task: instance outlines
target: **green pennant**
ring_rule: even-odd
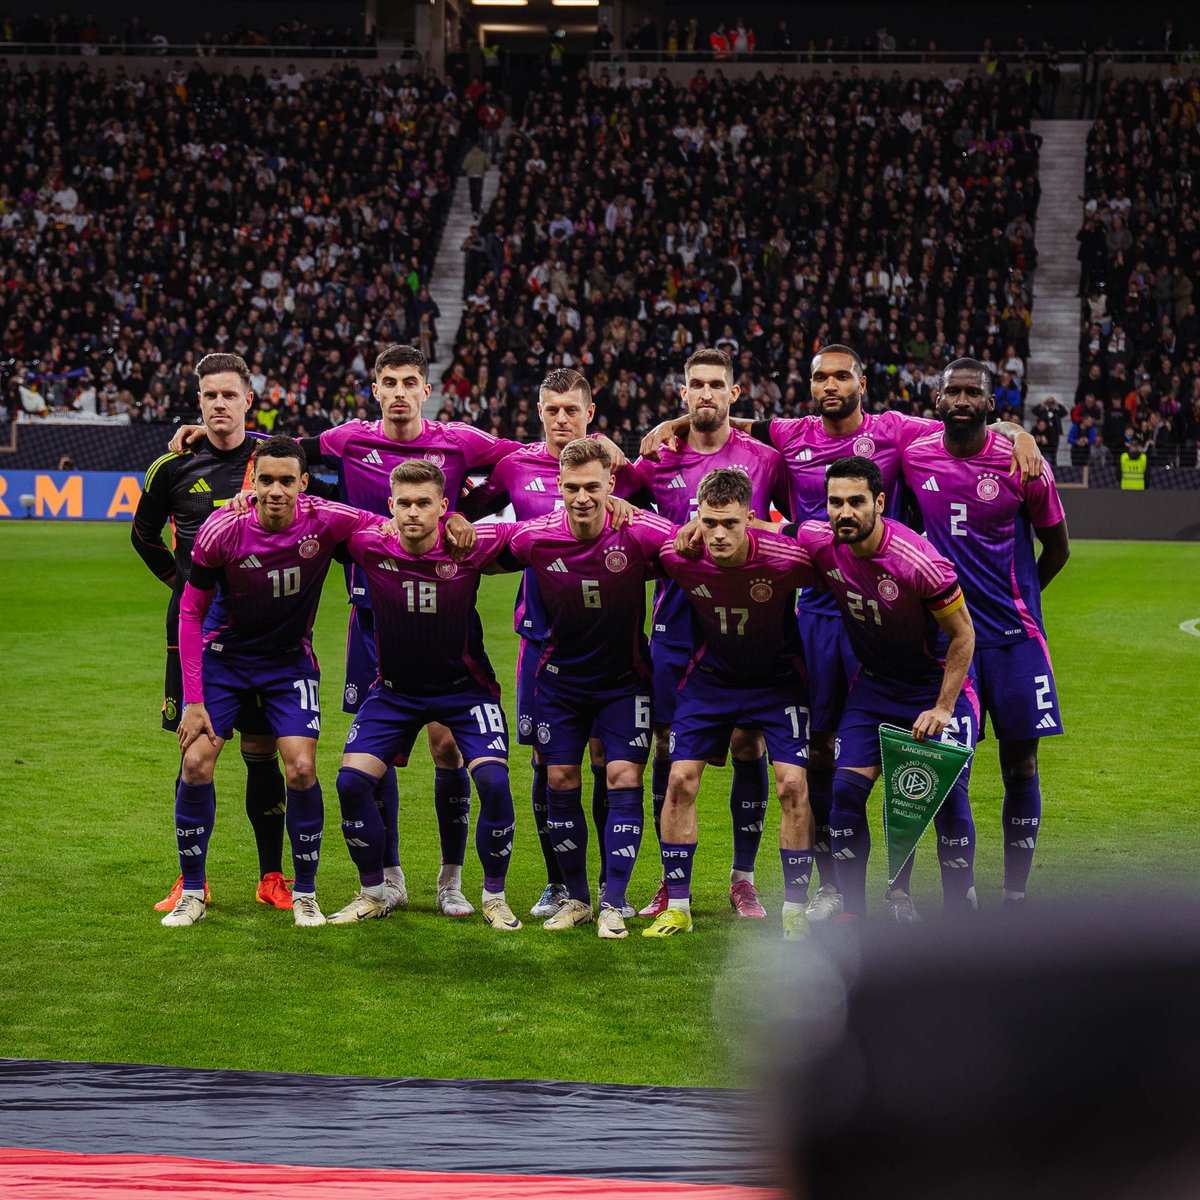
[[[888,864],[888,887],[892,885],[973,754],[973,750],[956,742],[917,740],[908,729],[882,724],[879,731],[884,789],[883,812]]]

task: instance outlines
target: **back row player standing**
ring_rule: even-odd
[[[852,455],[869,459],[879,468],[889,516],[896,517],[903,511],[900,462],[904,450],[918,438],[941,429],[941,423],[889,410],[879,413],[864,412],[867,382],[861,357],[849,346],[832,344],[820,350],[811,361],[811,397],[818,414],[799,418],[776,418],[762,421],[734,420],[731,424],[782,452],[790,486],[791,517],[795,521],[827,521],[825,471],[834,461]],[[811,690],[811,734],[809,742],[808,789],[816,827],[815,857],[822,883],[807,907],[808,921],[824,921],[843,910],[830,853],[829,820],[833,797],[836,732],[857,662],[836,603],[828,593],[806,589],[799,594],[800,627]],[[1018,425],[1000,422],[994,430],[1014,443],[1012,469],[1023,481],[1040,476],[1044,463],[1034,439]],[[642,442],[642,456],[656,455],[663,442],[679,437],[689,425],[689,416],[658,425]],[[899,920],[912,908],[909,896],[898,890],[888,903],[891,914]]]

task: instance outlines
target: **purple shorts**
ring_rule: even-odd
[[[369,608],[351,605],[347,638],[345,684],[343,699],[343,711],[351,713],[357,712],[378,675],[377,655],[374,633],[373,611]]]
[[[686,672],[692,654],[689,648],[671,645],[654,639],[651,643],[651,652],[654,718],[657,725],[664,726],[673,725],[680,686]]]
[[[747,687],[721,681],[711,673],[695,667],[688,674],[679,693],[670,738],[671,761],[707,761],[723,758],[734,727],[755,727],[763,733],[772,762],[807,766],[809,723],[808,694],[801,677],[774,681],[765,686]]]
[[[851,647],[841,616],[799,609],[797,615],[806,668],[808,673],[812,731],[829,732],[838,729],[850,683],[860,667]]]
[[[584,692],[565,686],[544,671],[537,676],[535,740],[543,762],[556,765],[577,765],[581,763],[590,737],[598,737],[602,741],[607,763],[625,761],[644,765],[648,759],[652,743],[650,682],[635,675],[613,688]]]
[[[261,708],[268,730],[277,737],[300,737],[317,739],[320,731],[319,685],[320,671],[315,660],[302,653],[280,660],[232,658],[208,648],[203,653],[202,670],[206,707],[216,736],[229,740],[247,705],[256,703]]]
[[[879,726],[886,723],[910,729],[918,715],[936,704],[939,688],[938,684],[905,686],[895,685],[861,671],[851,685],[838,733],[837,765],[843,767],[868,767],[880,765]],[[941,739],[974,748],[979,734],[979,703],[972,682],[968,677],[955,704],[952,717]]]
[[[1064,732],[1053,671],[1045,643],[1035,638],[1002,646],[975,649],[974,665],[978,692],[985,720],[990,719],[993,733],[999,740],[1025,740],[1057,735]]]
[[[378,682],[371,688],[348,732],[344,753],[360,753],[374,756],[386,764],[406,765],[417,736],[423,727],[432,722],[443,724],[450,729],[466,764],[481,758],[508,758],[508,733],[505,715],[498,695],[481,688],[448,695],[408,697]]]

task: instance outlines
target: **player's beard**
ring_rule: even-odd
[[[955,413],[947,413],[943,419],[946,440],[962,445],[969,445],[977,439],[980,431],[987,422],[988,413],[974,411],[970,414],[971,420],[950,419],[956,417]]]
[[[821,417],[833,421],[839,421],[847,418],[857,411],[861,403],[860,397],[856,394],[849,397],[838,397],[839,403],[834,407],[827,407],[828,401],[824,399],[818,401],[818,412]]]
[[[728,407],[718,407],[699,409],[692,414],[691,422],[693,430],[703,433],[715,432],[723,426],[728,416]]]
[[[837,541],[843,544],[856,544],[868,539],[874,531],[876,520],[875,512],[871,513],[869,523],[864,526],[856,517],[853,521],[854,527],[852,531],[848,525],[844,528],[841,519],[836,523],[834,528]]]

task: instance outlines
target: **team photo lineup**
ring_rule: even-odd
[[[311,439],[247,434],[251,373],[237,354],[210,354],[197,364],[202,425],[184,430],[148,472],[132,531],[135,549],[171,590],[163,727],[177,731],[182,757],[173,806],[181,876],[158,907],[165,927],[193,926],[207,916],[206,862],[215,822],[214,763],[236,729],[246,767],[246,809],[259,850],[258,901],[292,912],[298,927],[382,918],[407,903],[397,778],[424,728],[435,767],[433,799],[441,851],[436,907],[451,918],[475,913],[461,879],[473,814],[482,885],[479,913],[493,931],[521,930],[520,903],[504,891],[510,859],[534,840],[509,785],[510,732],[475,601],[482,574],[518,573],[513,633],[520,639],[515,695],[517,739],[533,756],[532,826],[545,866],[545,889],[528,911],[553,932],[594,925],[601,939],[624,940],[636,915],[649,939],[693,932],[692,869],[713,870],[719,849],[698,858],[697,796],[705,766],[732,759],[730,905],[740,918],[766,918],[754,879],[772,780],[779,808],[783,938],[802,941],[814,925],[866,916],[871,794],[880,773],[880,724],[973,750],[990,722],[1005,787],[1001,821],[1005,909],[1023,905],[1041,819],[1038,740],[1063,733],[1040,596],[1070,556],[1066,524],[1052,476],[1031,436],[1018,425],[993,422],[992,372],[976,359],[953,360],[937,378],[936,419],[864,411],[865,370],[852,346],[825,345],[811,359],[812,416],[751,422],[729,418],[739,390],[724,350],[699,349],[685,363],[680,416],[647,434],[636,462],[587,428],[594,412],[587,378],[565,367],[544,377],[537,396],[544,441],[524,446],[459,423],[423,419],[429,367],[418,348],[392,344],[377,357],[372,388],[382,419],[348,421]],[[326,812],[316,764],[322,700],[312,630],[323,583],[335,560],[345,571],[350,604],[344,709],[354,714],[335,780],[343,834],[361,886],[346,905],[324,912],[315,894]],[[968,764],[933,818],[946,913],[977,912]],[[640,910],[627,892],[644,833],[646,764],[662,882]],[[921,920],[910,895],[911,854],[884,895],[886,917],[900,925]],[[591,832],[582,796],[585,758],[592,773]],[[600,848],[597,886],[589,878],[588,838]],[[283,878],[283,831],[288,832],[294,881]],[[705,831],[709,848],[723,844],[727,830]],[[648,639],[646,582],[655,581]],[[336,473],[336,486],[315,477],[318,465]]]

